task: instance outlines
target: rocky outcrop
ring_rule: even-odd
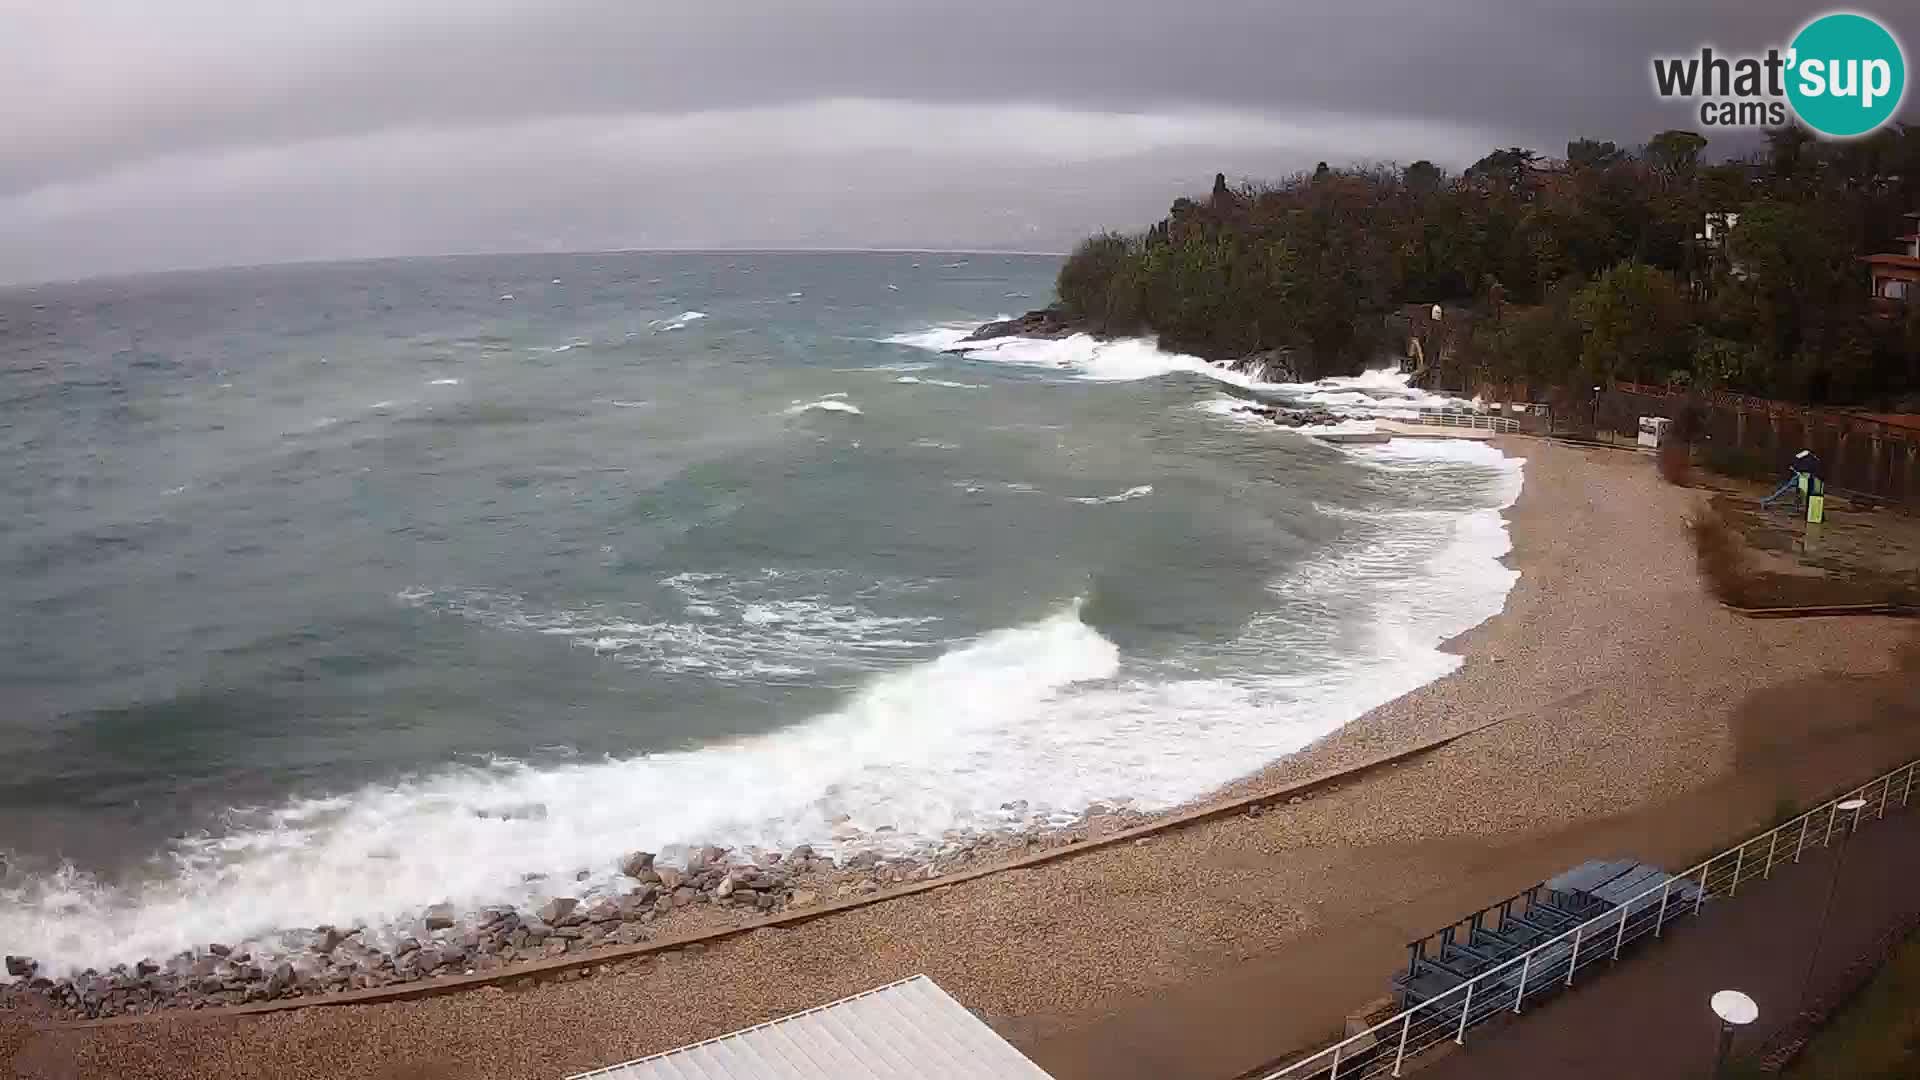
[[[1057,339],[1088,331],[1085,322],[1055,307],[1031,311],[1017,318],[986,323],[961,340],[972,342],[1012,337]]]
[[[1275,349],[1253,353],[1237,359],[1223,362],[1218,365],[1224,369],[1245,375],[1259,383],[1294,383],[1303,381],[1299,378],[1291,349]]]

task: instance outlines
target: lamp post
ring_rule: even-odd
[[[1709,1003],[1720,1021],[1717,1049],[1712,1074],[1713,1080],[1719,1080],[1724,1074],[1736,1029],[1752,1023],[1758,1016],[1757,1005],[1747,994],[1736,990],[1721,990],[1712,995]]]
[[[1835,815],[1843,813],[1848,815],[1848,823],[1837,854],[1820,920],[1815,930],[1811,953],[1800,991],[1796,1012],[1805,1011],[1810,987],[1830,915],[1840,882],[1849,840],[1857,827],[1859,813],[1868,804],[1864,798],[1856,797],[1839,802],[1835,807]]]

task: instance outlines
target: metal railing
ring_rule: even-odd
[[[1577,973],[1618,959],[1625,945],[1647,937],[1659,938],[1667,924],[1701,912],[1709,899],[1735,896],[1742,883],[1769,877],[1773,868],[1798,861],[1809,847],[1829,845],[1837,834],[1857,828],[1861,817],[1880,818],[1895,799],[1904,808],[1913,797],[1920,760],[1908,763],[1787,822],[1724,851],[1605,912],[1453,988],[1267,1076],[1262,1080],[1295,1080],[1324,1077],[1333,1080],[1401,1075],[1405,1062],[1446,1041],[1463,1046],[1469,1029],[1573,986]],[[1843,816],[1838,804],[1854,798],[1866,799],[1866,806]]]
[[[1435,410],[1423,409],[1406,421],[1420,424],[1488,430],[1498,433],[1512,433],[1520,430],[1522,425],[1510,418],[1463,410]]]

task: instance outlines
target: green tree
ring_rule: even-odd
[[[1599,141],[1583,138],[1570,141],[1566,148],[1566,158],[1570,167],[1577,169],[1603,169],[1611,167],[1626,159],[1626,152],[1611,141]]]
[[[1646,145],[1643,155],[1655,172],[1673,182],[1691,178],[1696,168],[1699,155],[1708,143],[1706,138],[1694,132],[1682,130],[1668,130],[1655,135]]]
[[[1430,160],[1421,159],[1406,167],[1403,174],[1403,180],[1408,190],[1419,195],[1428,195],[1438,191],[1444,178],[1444,172]]]
[[[1581,372],[1600,386],[1616,381],[1665,382],[1669,371],[1687,364],[1691,319],[1684,293],[1672,277],[1662,270],[1636,262],[1624,262],[1608,270],[1572,297],[1571,313],[1582,329]]]

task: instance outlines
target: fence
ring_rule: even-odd
[[[1405,418],[1405,422],[1429,425],[1487,430],[1499,433],[1512,433],[1521,430],[1521,424],[1509,418],[1463,410],[1421,409],[1417,415]]]
[[[1903,808],[1912,797],[1920,760],[1912,761],[1775,828],[1730,848],[1511,960],[1319,1052],[1265,1076],[1263,1080],[1341,1079],[1400,1075],[1406,1061],[1446,1041],[1464,1046],[1469,1030],[1504,1014],[1520,1014],[1525,1006],[1573,985],[1578,972],[1618,959],[1626,945],[1650,936],[1658,938],[1673,921],[1700,914],[1709,900],[1735,896],[1742,883],[1768,878],[1775,867],[1799,860],[1807,847],[1830,845],[1837,829],[1854,830],[1863,815],[1883,818],[1896,793]],[[1867,801],[1843,822],[1839,804],[1856,797]]]
[[[1691,438],[1703,452],[1722,458],[1720,465],[1736,464],[1745,472],[1770,479],[1785,474],[1788,461],[1802,449],[1811,449],[1822,458],[1830,488],[1891,502],[1920,504],[1920,428],[1896,425],[1865,415],[1726,393],[1680,394],[1645,385],[1619,383],[1611,391],[1568,405],[1563,422],[1576,427],[1590,425],[1596,437],[1630,442],[1637,433],[1639,416],[1688,417]]]

